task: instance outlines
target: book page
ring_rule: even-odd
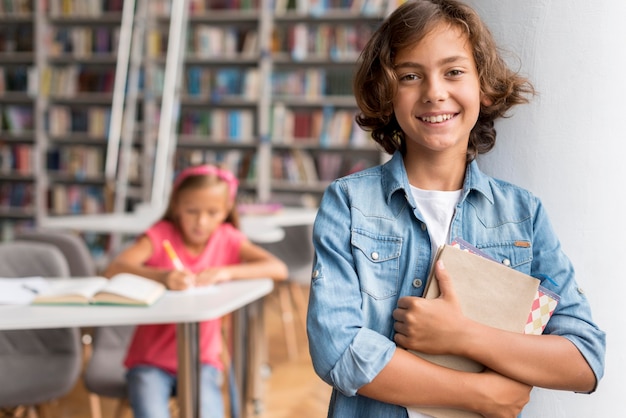
[[[31,303],[37,294],[49,287],[48,283],[44,278],[38,277],[27,277],[23,278],[0,278],[0,305],[26,305]]]
[[[150,304],[163,294],[166,290],[164,285],[153,280],[144,277],[129,273],[120,273],[111,278],[94,298],[95,302],[100,303],[105,303],[122,304],[126,303],[133,304]]]
[[[32,303],[80,303],[87,304],[95,293],[96,293],[107,283],[107,279],[103,277],[83,277],[79,278],[57,279],[49,279],[49,287],[38,294],[35,298]]]

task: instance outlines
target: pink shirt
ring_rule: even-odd
[[[185,267],[194,273],[210,267],[229,265],[240,263],[239,250],[242,242],[245,238],[244,234],[230,224],[226,223],[217,228],[211,236],[203,252],[197,256],[192,255],[187,252],[179,233],[171,223],[166,221],[159,221],[144,233],[152,241],[153,253],[145,264],[147,266],[174,269],[172,263],[164,249],[162,243],[165,239],[169,240]],[[128,368],[138,365],[147,365],[156,366],[172,373],[177,373],[177,363],[176,325],[172,324],[138,325],[128,350],[124,364]],[[199,338],[200,342],[200,362],[210,364],[223,370],[220,354],[222,349],[221,336],[221,319],[200,322]]]

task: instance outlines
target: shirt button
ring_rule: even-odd
[[[422,286],[423,282],[421,279],[414,279],[412,283],[415,288],[418,288]]]
[[[319,275],[319,270],[314,270],[312,274],[312,278],[317,278]]]
[[[511,263],[509,259],[507,258],[506,258],[502,260],[502,264],[508,267],[512,264]]]
[[[378,260],[379,258],[379,253],[377,252],[372,252],[371,254],[371,258],[374,260]]]
[[[578,287],[577,290],[579,293],[579,294],[583,294],[585,293],[583,288],[582,287]]]
[[[427,228],[427,227],[425,223],[423,223],[421,224],[421,228],[424,232]]]

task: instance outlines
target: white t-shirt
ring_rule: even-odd
[[[429,232],[433,249],[435,250],[440,246],[448,242],[451,222],[457,204],[461,196],[462,190],[450,191],[426,190],[421,189],[411,186],[411,191],[419,209],[423,216]]]
[[[450,227],[455,208],[458,203],[461,196],[462,190],[450,191],[424,190],[411,186],[411,191],[419,209],[423,216],[428,229],[434,256],[438,247],[448,242]],[[429,415],[426,415],[407,407],[408,418],[433,418]]]

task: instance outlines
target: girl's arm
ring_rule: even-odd
[[[239,255],[242,263],[222,267],[206,269],[197,275],[197,285],[206,285],[229,280],[261,278],[270,278],[276,280],[283,280],[287,278],[288,274],[288,270],[286,264],[269,252],[248,240],[244,240],[241,245]]]
[[[449,275],[441,263],[435,265],[437,276],[442,294],[440,298],[429,300],[413,297],[406,297],[399,300],[398,307],[394,312],[396,334],[395,340],[401,347],[436,354],[453,354],[471,358],[506,376],[533,386],[581,392],[591,392],[596,384],[596,378],[589,365],[573,343],[561,336],[553,335],[527,335],[504,331],[486,326],[470,320],[462,315]]]
[[[148,267],[143,265],[150,257],[153,251],[152,245],[150,240],[147,236],[143,235],[116,256],[106,268],[102,275],[110,278],[116,274],[126,272],[142,276],[165,284],[169,289],[176,290],[183,290],[193,284],[194,280],[193,274],[187,271],[182,271],[163,269]]]

